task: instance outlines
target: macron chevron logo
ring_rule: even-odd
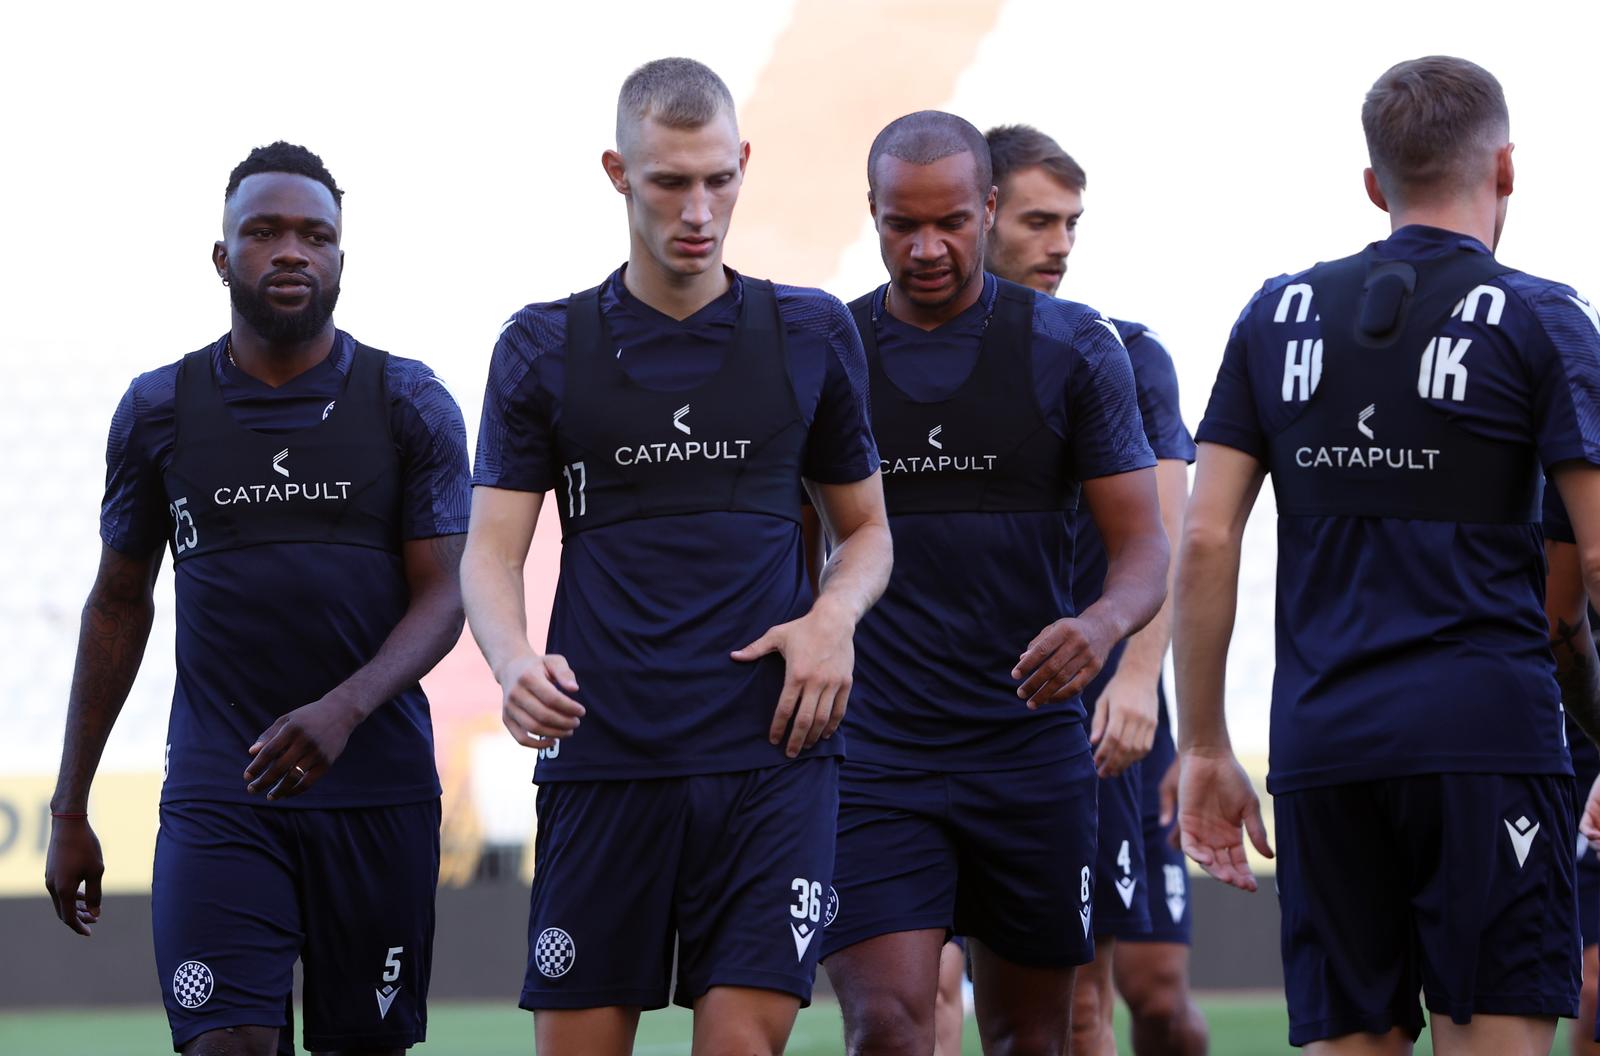
[[[1089,936],[1092,911],[1090,905],[1085,905],[1079,909],[1080,918],[1085,936]]]
[[[1368,420],[1374,416],[1375,412],[1375,404],[1370,404],[1359,413],[1358,416],[1357,428],[1363,435],[1369,439],[1373,439],[1375,435],[1371,427],[1367,424]]]
[[[942,449],[943,445],[937,438],[942,432],[942,425],[937,425],[928,432],[927,437],[929,444],[937,449]]]
[[[797,926],[791,922],[790,926],[797,954],[797,959],[802,961],[817,931],[804,924]]]
[[[692,435],[690,426],[686,423],[683,420],[691,409],[691,405],[686,404],[674,412],[673,417],[673,424],[674,428],[686,434]]]
[[[1137,880],[1130,876],[1125,876],[1117,879],[1116,884],[1117,891],[1126,908],[1131,909],[1131,905],[1137,884]]]
[[[387,985],[380,990],[375,991],[380,1013],[380,1020],[385,1019],[398,993],[399,986]]]
[[[1504,822],[1518,860],[1519,868],[1523,866],[1530,851],[1532,842],[1540,830],[1540,823],[1532,823],[1524,816],[1520,816],[1515,823],[1508,820]]]
[[[1568,295],[1568,299],[1587,317],[1596,330],[1600,332],[1600,313],[1585,299],[1580,296]]]
[[[286,459],[289,453],[289,449],[284,449],[275,455],[272,460],[272,467],[275,472],[285,477],[289,477],[290,473],[282,464]]]

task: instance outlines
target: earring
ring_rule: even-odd
[[[225,276],[221,276],[221,281],[222,285],[226,287],[230,285],[229,279]]]

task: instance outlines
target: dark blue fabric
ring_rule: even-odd
[[[425,1040],[439,854],[440,803],[437,798],[403,805],[357,809],[279,811],[256,806],[191,801],[162,805],[151,886],[156,963],[176,1050],[205,1032],[243,1025],[281,1026],[278,1052],[292,1055],[290,1012],[295,961],[303,961],[305,1048],[318,1052],[404,1048]]]
[[[1095,910],[1094,931],[1096,935],[1122,938],[1149,932],[1153,913],[1146,873],[1146,856],[1142,810],[1142,769],[1136,765],[1115,777],[1099,779],[1098,802],[1098,845],[1095,869]]]
[[[282,695],[283,686],[335,686],[372,659],[404,611],[410,595],[399,555],[358,545],[285,543],[261,545],[183,560],[175,572],[177,680],[169,732],[164,802],[192,799],[263,803],[245,792],[246,750],[277,716],[312,701]],[[392,437],[400,453],[404,497],[396,514],[400,539],[418,539],[465,532],[470,504],[464,426],[454,399],[425,364],[391,355],[386,371]],[[101,516],[101,537],[113,550],[142,556],[163,545],[172,524],[162,477],[173,455],[176,362],[135,378],[114,416],[107,451],[107,481]],[[427,700],[417,685],[383,705],[358,727],[334,768],[307,794],[273,802],[284,807],[368,806],[428,799],[438,794]],[[214,343],[212,361],[226,406],[241,426],[270,434],[310,428],[334,413],[355,342],[341,331],[329,358],[275,390],[238,370],[225,358],[226,337]]]
[[[912,771],[849,760],[841,767],[837,862],[823,957],[881,934],[935,928],[977,939],[1005,958],[1019,964],[1064,967],[1093,961],[1097,778],[1087,755],[1028,768],[981,773]]]
[[[1473,1015],[1576,1016],[1581,972],[1573,854],[1576,836],[1571,778],[1561,775],[1450,774],[1446,773],[1297,790],[1275,797],[1277,880],[1291,1045],[1301,1045],[1354,1032],[1384,1033],[1398,1027],[1415,1039],[1422,1025],[1419,990],[1429,1011],[1465,1024]]]
[[[1151,927],[1148,932],[1122,937],[1127,941],[1190,944],[1192,931],[1191,901],[1188,889],[1188,864],[1185,855],[1171,843],[1177,825],[1177,811],[1166,826],[1160,823],[1160,786],[1162,779],[1176,763],[1176,751],[1173,739],[1164,684],[1158,681],[1158,725],[1151,752],[1136,765],[1140,770],[1143,830]]]
[[[1571,718],[1567,717],[1565,721],[1566,736],[1579,792],[1579,806],[1580,812],[1589,789],[1600,774],[1600,749]],[[1552,483],[1547,481],[1544,496],[1543,529],[1546,539],[1575,546],[1576,540],[1570,519],[1558,490]],[[1591,606],[1588,613],[1592,633],[1600,633],[1600,617]]]
[[[1539,525],[1465,523],[1348,516],[1279,516],[1278,526],[1277,636],[1269,788],[1275,792],[1388,776],[1436,772],[1565,773],[1569,768],[1543,612],[1544,561]],[[1492,440],[1530,446],[1546,466],[1573,459],[1600,463],[1600,336],[1590,307],[1566,287],[1515,271],[1491,283],[1505,294],[1501,318],[1481,305],[1472,323],[1455,316],[1442,329],[1443,336],[1470,340],[1463,400],[1419,398],[1414,413],[1442,411],[1461,429]],[[1285,276],[1268,283],[1246,307],[1230,337],[1198,440],[1237,448],[1265,462],[1267,437],[1287,429],[1305,403],[1285,398],[1286,353],[1276,313],[1297,307],[1286,288],[1300,276]],[[1400,261],[1488,250],[1467,236],[1413,225],[1376,246],[1379,256]],[[1350,431],[1357,442],[1358,409],[1351,408]]]
[[[535,865],[528,930],[529,950],[521,1007],[534,1010],[629,1005],[652,1009],[667,1005],[676,950],[678,978],[672,1001],[688,1008],[712,986],[746,986],[789,993],[809,1005],[832,881],[838,804],[838,761],[809,758],[793,765],[681,778],[552,783],[539,788]]]
[[[1079,698],[1030,712],[1016,696],[1010,670],[1035,635],[1052,622],[1075,612],[1069,590],[1074,546],[1073,517],[1065,512],[898,514],[890,508],[896,564],[888,590],[858,628],[856,681],[847,722],[853,758],[881,764],[931,770],[983,770],[1030,767],[1088,750]],[[1140,423],[1132,366],[1111,322],[1087,306],[1037,295],[1034,304],[1032,356],[1036,395],[1047,424],[1071,450],[1070,464],[1080,480],[1151,467],[1155,462]],[[939,399],[957,390],[972,371],[997,288],[991,275],[979,300],[967,311],[932,331],[922,331],[881,312],[876,335],[884,370],[894,383],[915,399]],[[1051,602],[1033,611],[1021,611],[1016,599],[1038,596],[1040,583],[1050,585]]]
[[[761,664],[739,664],[727,656],[775,625],[803,615],[811,601],[798,524],[770,515],[728,512],[649,518],[597,527],[565,541],[551,619],[547,650],[567,657],[582,688],[575,697],[588,709],[579,732],[539,759],[537,780],[614,780],[747,770],[786,762],[782,749],[766,742],[775,700]],[[491,363],[478,447],[475,483],[498,488],[543,492],[559,486],[563,461],[553,441],[564,387],[566,300],[525,306],[504,326]],[[809,429],[806,453],[794,476],[832,485],[865,479],[879,468],[868,419],[864,356],[853,324],[841,302],[818,290],[781,286],[776,289],[796,398]],[[718,368],[732,339],[743,287],[736,274],[728,292],[680,323],[629,295],[618,271],[605,282],[600,301],[624,371],[638,384],[668,391],[696,384]],[[837,736],[807,754],[839,753],[844,740]]]

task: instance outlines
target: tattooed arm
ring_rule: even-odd
[[[1547,538],[1545,545],[1548,569],[1546,596],[1546,610],[1551,648],[1556,662],[1556,673],[1564,709],[1592,740],[1600,744],[1600,662],[1588,619],[1588,600],[1576,545]]]
[[[139,669],[154,616],[153,588],[160,568],[162,551],[158,548],[145,557],[130,556],[104,546],[97,576],[83,611],[58,780],[51,802],[52,815],[86,815],[90,788],[106,743]],[[100,911],[100,879],[104,869],[99,843],[86,817],[53,817],[46,869],[46,885],[59,918],[78,934],[89,935]]]
[[[265,792],[270,800],[304,793],[332,767],[356,727],[382,705],[427,674],[459,641],[464,623],[459,573],[465,534],[454,534],[405,542],[403,557],[410,594],[407,610],[371,660],[319,700],[286,713],[265,730],[249,750],[254,757],[244,774],[250,792]]]

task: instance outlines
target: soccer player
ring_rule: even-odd
[[[1150,623],[1111,651],[1103,668],[1083,692],[1084,706],[1091,716],[1090,740],[1101,777],[1094,913],[1095,960],[1074,981],[1073,1052],[1089,1056],[1117,1051],[1112,1029],[1113,977],[1129,1000],[1136,1053],[1205,1052],[1205,1023],[1188,996],[1188,918],[1181,855],[1167,844],[1159,817],[1159,785],[1175,755],[1160,676],[1170,636],[1170,606],[1165,604]],[[992,127],[986,134],[997,192],[996,219],[985,252],[989,272],[1054,296],[1065,274],[1083,210],[1086,173],[1054,140],[1031,126]],[[1187,497],[1187,467],[1194,457],[1194,444],[1181,416],[1176,374],[1169,354],[1156,336],[1141,324],[1113,319],[1131,361],[1145,435],[1157,459],[1156,474],[1164,530],[1176,551]],[[1080,508],[1075,528],[1073,603],[1082,612],[1098,599],[1106,572],[1106,555],[1090,511]]]
[[[175,1051],[213,1056],[256,1056],[291,1051],[291,983],[296,958],[304,965],[305,1048],[320,1052],[395,1054],[424,1039],[439,849],[439,795],[427,702],[417,682],[457,641],[463,622],[457,573],[469,505],[464,427],[456,403],[427,366],[364,346],[332,323],[343,270],[341,192],[319,157],[302,147],[281,142],[253,150],[229,177],[213,264],[232,301],[231,328],[199,351],[135,378],[112,419],[99,570],[83,615],[47,864],[47,887],[62,921],[87,936],[99,918],[102,854],[87,815],[92,776],[147,645],[163,545],[173,552],[177,621],[175,686],[152,885],[155,950]]]
[[[1546,608],[1551,644],[1563,700],[1573,713],[1584,714],[1584,699],[1592,701],[1600,692],[1600,657],[1596,656],[1593,633],[1597,623],[1587,597],[1576,540],[1571,521],[1556,489],[1547,485],[1544,501],[1543,526],[1547,564]],[[1600,858],[1582,817],[1585,806],[1600,807],[1590,794],[1600,776],[1600,751],[1568,714],[1566,721],[1566,737],[1573,762],[1575,801],[1579,807],[1579,835],[1577,840],[1578,910],[1583,959],[1578,1028],[1569,1032],[1570,1052],[1575,1056],[1594,1056],[1600,1052],[1596,1018],[1597,976],[1600,972]],[[1593,832],[1594,838],[1600,841],[1600,831]]]
[[[1269,471],[1278,507],[1277,639],[1268,787],[1275,797],[1282,935],[1291,1042],[1326,1052],[1407,1052],[1424,1024],[1418,992],[1431,1012],[1435,1051],[1511,1054],[1548,1052],[1557,1017],[1577,1014],[1579,985],[1572,776],[1546,632],[1540,510],[1541,463],[1572,512],[1591,595],[1600,595],[1600,334],[1594,310],[1569,288],[1510,269],[1493,257],[1514,180],[1507,110],[1499,82],[1470,61],[1436,56],[1399,63],[1376,80],[1361,111],[1372,163],[1364,178],[1370,199],[1390,214],[1392,235],[1355,255],[1266,283],[1235,324],[1201,429],[1197,477],[1178,568],[1176,649],[1182,762],[1180,820],[1185,851],[1221,881],[1254,890],[1240,828],[1263,855],[1271,853],[1254,791],[1230,748],[1223,712],[1223,670],[1233,619],[1243,525]]]
[[[833,867],[840,724],[851,684],[854,626],[888,580],[890,543],[866,401],[866,373],[860,343],[844,305],[817,290],[773,285],[723,267],[723,244],[748,160],[727,86],[707,67],[686,58],[647,62],[626,79],[617,104],[617,145],[601,161],[626,206],[631,240],[627,262],[594,290],[519,310],[504,327],[492,359],[477,458],[473,514],[462,580],[472,629],[504,692],[503,722],[520,744],[537,749],[538,827],[523,1007],[533,1010],[540,1054],[629,1053],[640,1011],[667,1004],[676,946],[678,1003],[695,1009],[695,1053],[780,1053],[813,981]],[[547,492],[563,525],[563,550],[546,652],[527,641],[522,568]],[[813,599],[800,533],[802,478],[835,543]]]
[[[836,914],[823,939],[830,977],[840,997],[850,1052],[929,1052],[933,1045],[935,994],[941,947],[952,930],[966,938],[972,955],[978,1028],[987,1053],[1061,1052],[1068,1040],[1074,966],[1090,961],[1096,782],[1079,695],[1118,642],[1151,619],[1164,598],[1168,549],[1159,518],[1152,454],[1141,430],[1131,366],[1112,323],[1091,309],[986,275],[981,268],[996,203],[988,147],[979,131],[956,115],[926,110],[900,118],[879,132],[868,157],[869,202],[890,282],[851,304],[868,353],[873,415],[898,559],[889,590],[860,627],[849,758],[842,770]],[[1106,589],[1097,604],[1077,614],[1069,593],[1074,517],[1081,492],[1107,543]]]

